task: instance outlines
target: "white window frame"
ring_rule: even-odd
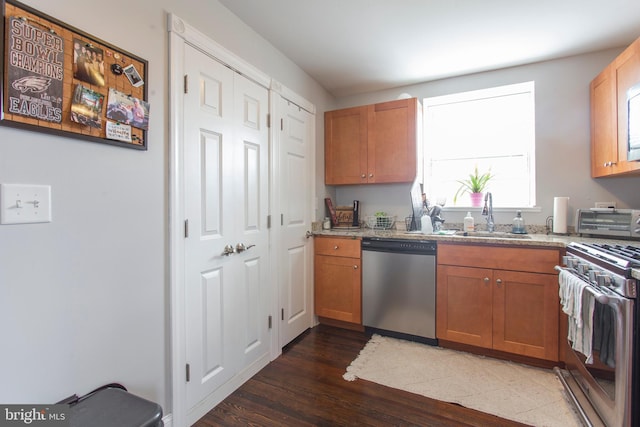
[[[525,161],[527,166],[528,186],[528,204],[523,206],[507,206],[494,196],[494,203],[501,208],[531,209],[536,208],[535,141],[535,84],[532,80],[527,82],[447,95],[425,98],[423,100],[423,131],[424,175],[423,179],[425,192],[431,196],[436,196],[437,189],[433,187],[432,170],[432,151],[434,136],[430,134],[431,108],[443,105],[526,93],[530,94],[531,100],[531,132],[525,141],[521,141],[523,145],[523,150],[521,154],[525,156]],[[452,199],[454,194],[447,195],[448,200],[446,208],[466,210],[470,205],[463,196],[458,202],[454,207]],[[464,171],[459,179],[464,179],[471,171]]]

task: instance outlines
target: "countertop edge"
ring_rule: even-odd
[[[553,247],[563,249],[571,242],[597,243],[601,243],[605,242],[610,243],[629,244],[629,240],[617,240],[609,238],[602,238],[584,237],[576,235],[532,234],[525,235],[521,238],[515,237],[501,238],[499,235],[495,237],[479,236],[448,235],[446,234],[432,234],[410,233],[393,229],[391,230],[375,230],[363,228],[359,229],[348,229],[342,230],[336,229],[316,231],[312,233],[315,236],[352,237],[352,238],[375,237],[380,237],[413,240],[434,240],[438,242],[478,244],[518,246],[538,246]]]

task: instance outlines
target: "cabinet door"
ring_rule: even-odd
[[[325,185],[353,184],[367,183],[367,106],[325,112]]]
[[[493,349],[543,359],[558,361],[558,340],[559,318],[558,279],[556,275],[516,272],[495,270],[493,276]]]
[[[362,322],[361,315],[361,260],[357,258],[351,258],[321,255],[315,255],[315,312],[317,316],[359,324]]]
[[[591,104],[591,171],[592,177],[599,177],[606,176],[612,173],[612,165],[618,162],[617,141],[616,90],[616,84],[613,66],[609,66],[592,81],[590,86]]]
[[[437,338],[487,348],[492,348],[492,291],[491,284],[493,280],[492,271],[487,269],[440,265],[437,269],[437,307],[436,332]]]
[[[617,99],[617,143],[615,148],[618,155],[618,163],[613,167],[615,173],[624,173],[636,170],[640,170],[640,162],[635,161],[631,162],[627,162],[628,132],[628,119],[627,90],[636,84],[640,83],[640,38],[626,49],[616,60],[616,67],[615,71],[616,75]]]
[[[417,99],[412,98],[381,103],[369,106],[368,165],[367,178],[369,183],[386,183],[409,182],[413,181],[417,173],[417,150],[416,146],[417,132]]]

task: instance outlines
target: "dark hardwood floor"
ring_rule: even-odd
[[[414,394],[376,384],[365,380],[347,381],[342,378],[346,368],[369,340],[365,333],[320,325],[303,334],[282,350],[283,354],[267,366],[196,423],[197,427],[214,426],[447,426],[522,426],[524,425],[456,405],[438,401]]]

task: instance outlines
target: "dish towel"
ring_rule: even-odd
[[[572,346],[574,350],[579,351],[586,356],[585,364],[593,364],[593,354],[594,320],[594,309],[596,300],[593,294],[587,290],[585,285],[583,295],[581,309],[582,309],[581,318],[581,324],[578,325],[576,339]]]
[[[559,275],[559,296],[563,311],[568,317],[568,339],[572,344],[572,348],[586,356],[587,363],[592,363],[592,347],[593,321],[594,297],[589,291],[585,292],[585,288],[589,285],[569,271],[562,269]]]

